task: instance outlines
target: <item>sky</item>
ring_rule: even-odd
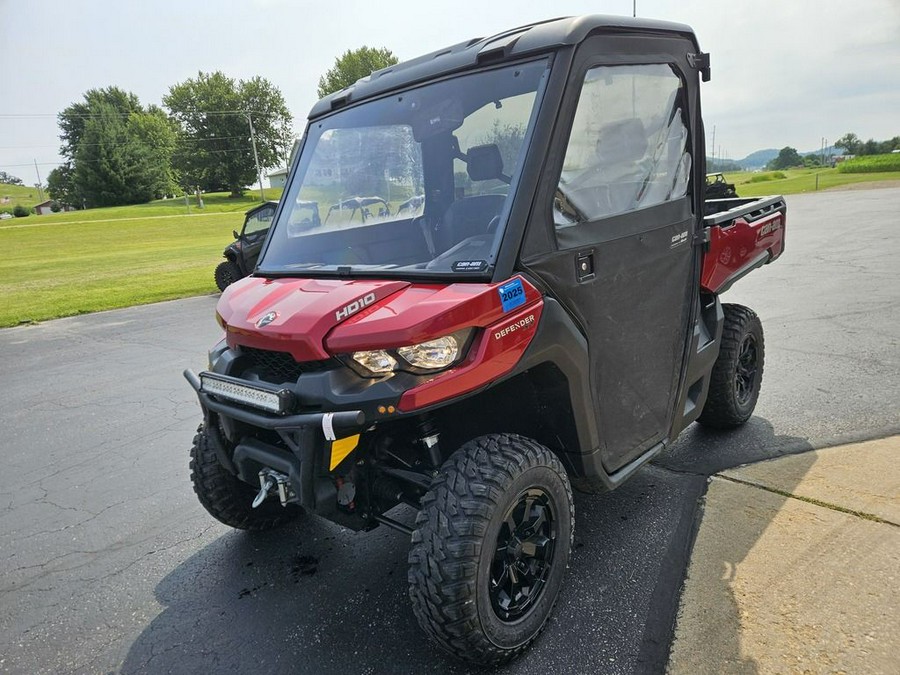
[[[470,38],[490,35],[525,23],[561,16],[597,13],[631,16],[633,0],[509,0],[434,2],[398,0],[316,0],[154,0],[147,2],[96,0],[0,0],[0,169],[34,184],[60,162],[56,115],[90,89],[114,85],[137,94],[143,104],[159,104],[172,85],[203,72],[219,70],[238,80],[263,75],[281,90],[294,117],[295,133],[301,134],[321,76],[344,51],[365,45],[390,48],[402,61]],[[703,86],[702,102],[710,153],[738,160],[755,150],[791,146],[803,152],[815,150],[848,132],[882,141],[900,134],[900,0],[635,0],[638,16],[686,23],[694,28],[703,50],[711,54],[712,81]]]

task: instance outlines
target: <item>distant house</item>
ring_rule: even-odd
[[[34,208],[36,215],[44,215],[53,213],[52,206],[55,203],[54,200],[47,200],[36,205]],[[59,211],[74,211],[76,208],[66,205],[59,204]]]
[[[288,168],[282,168],[267,174],[269,179],[271,188],[285,187],[288,173]]]

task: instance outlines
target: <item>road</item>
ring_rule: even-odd
[[[141,672],[462,673],[467,669],[440,654],[420,633],[406,599],[406,539],[385,527],[363,536],[312,519],[280,532],[251,535],[231,531],[206,515],[190,490],[187,452],[199,415],[196,400],[179,372],[204,367],[206,349],[219,338],[213,314],[216,298],[211,296],[91,315],[0,331],[0,555],[0,673]],[[533,650],[501,672],[660,672],[664,668],[681,584],[708,475],[729,466],[849,440],[900,432],[900,239],[896,234],[900,189],[797,195],[789,198],[787,250],[780,262],[753,273],[724,298],[752,306],[761,315],[766,332],[767,361],[758,414],[737,433],[713,433],[692,425],[672,447],[621,489],[604,496],[576,496],[576,548],[555,614]]]

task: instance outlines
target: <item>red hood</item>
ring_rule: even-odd
[[[409,282],[397,281],[302,279],[265,279],[248,277],[228,287],[218,303],[217,311],[225,325],[229,345],[241,344],[250,347],[290,352],[297,361],[321,360],[330,357],[324,349],[324,337],[334,326],[366,308],[409,286]],[[276,314],[269,322],[263,321],[272,311]]]
[[[413,344],[445,335],[467,327],[487,327],[505,315],[497,288],[500,284],[417,284],[394,280],[270,279],[248,277],[230,286],[222,295],[217,310],[226,328],[226,337],[230,346],[238,344],[250,347],[290,352],[297,361],[323,360],[332,354]],[[523,280],[527,306],[541,296],[535,288]]]

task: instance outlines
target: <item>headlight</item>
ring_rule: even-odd
[[[390,349],[353,352],[349,359],[343,357],[344,362],[349,364],[359,374],[365,377],[381,377],[399,369],[416,374],[429,374],[451,367],[463,357],[473,329],[465,329],[452,334],[417,344]]]
[[[383,350],[373,350],[369,351],[362,351],[353,353],[352,359],[368,371],[374,374],[381,375],[391,372],[396,368],[397,362],[389,353]]]
[[[414,345],[397,348],[397,354],[414,367],[429,370],[446,368],[455,362],[459,354],[459,344],[455,336],[451,335]]]

